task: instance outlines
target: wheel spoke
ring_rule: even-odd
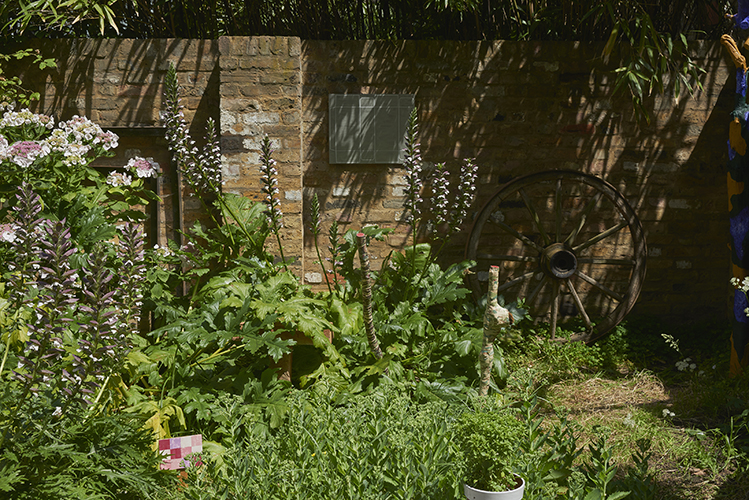
[[[574,242],[577,236],[584,226],[590,213],[596,205],[603,193],[599,191],[595,195],[586,205],[582,211],[578,216],[574,229],[572,230],[566,239],[565,242],[571,246],[574,245]]]
[[[556,183],[554,199],[555,226],[555,242],[559,242],[561,238],[561,226],[562,222],[561,207],[561,189],[562,179],[558,178]]]
[[[631,259],[621,259],[599,258],[577,258],[578,263],[593,264],[615,265],[622,266],[635,266],[635,260]]]
[[[539,257],[531,256],[505,255],[490,254],[481,253],[476,254],[476,260],[510,261],[517,262],[537,262]]]
[[[530,214],[535,227],[539,232],[544,242],[544,245],[550,245],[550,240],[548,236],[543,228],[539,217],[534,205],[531,200],[528,196],[524,189],[520,188],[518,191],[523,199],[524,203]]]
[[[581,339],[590,343],[617,325],[632,308],[640,293],[645,273],[647,252],[644,233],[636,214],[628,202],[614,186],[602,179],[585,173],[562,170],[551,170],[521,176],[503,185],[477,214],[466,247],[466,259],[480,261],[482,269],[488,263],[504,263],[513,273],[500,288],[509,301],[524,296],[529,308],[536,317],[547,321],[553,316],[557,327],[566,318],[563,305],[573,307],[588,329]],[[485,283],[479,281],[477,274],[471,274],[467,277],[476,301],[485,293]],[[561,273],[556,279],[538,267],[543,264],[545,269]],[[554,312],[550,317],[551,302],[556,302]],[[562,249],[551,248],[555,244]]]
[[[510,288],[516,284],[521,282],[528,278],[533,276],[537,271],[530,271],[499,286],[498,289],[498,293]]]
[[[592,329],[592,325],[589,316],[586,311],[577,291],[570,279],[566,279],[565,282],[567,288],[570,292],[572,296],[576,306],[588,330]]]
[[[547,276],[542,273],[542,278],[526,299],[529,306],[530,307],[541,290],[546,282]]]
[[[489,221],[502,229],[516,238],[520,240],[526,244],[532,247],[539,252],[543,252],[543,248],[537,244],[508,225],[503,222],[495,220],[490,218]]]
[[[593,278],[578,270],[576,273],[580,278],[599,289],[604,293],[619,302],[623,302],[623,297],[619,294],[610,289]]]
[[[573,248],[574,252],[579,252],[616,233],[629,225],[626,221],[623,221],[618,224],[612,227],[607,229],[583,243]]]
[[[551,318],[550,332],[551,340],[554,340],[556,337],[556,333],[557,321],[559,313],[560,297],[560,283],[558,280],[554,280],[552,285],[553,293],[552,291],[551,312]]]

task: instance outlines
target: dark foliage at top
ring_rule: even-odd
[[[224,0],[98,0],[72,3],[61,0],[8,0],[0,8],[1,36],[10,37],[20,34],[35,36],[118,36],[132,38],[215,38],[225,35],[272,35],[295,36],[311,40],[377,39],[520,40],[561,40],[606,41],[617,24],[636,32],[646,31],[643,20],[651,21],[656,31],[673,35],[688,32],[699,32],[699,37],[716,39],[731,26],[723,14],[735,9],[734,2],[703,0],[652,1],[636,0],[528,0],[511,1],[483,0]]]

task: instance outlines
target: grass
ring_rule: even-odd
[[[542,328],[525,337],[525,345],[514,344],[505,347],[504,356],[514,361],[508,386],[523,384],[516,379],[533,379],[540,383],[539,389],[551,408],[565,415],[579,427],[579,443],[585,445],[593,442],[596,435],[603,433],[612,447],[621,478],[628,469],[637,466],[632,458],[638,442],[650,442],[649,470],[653,475],[656,499],[662,500],[749,500],[749,418],[744,410],[749,410],[749,375],[731,379],[728,375],[728,328],[717,325],[701,325],[672,334],[678,344],[676,349],[660,335],[668,331],[652,319],[621,326],[604,340],[593,346],[553,342],[546,339]],[[688,358],[688,362],[679,370],[676,365]]]

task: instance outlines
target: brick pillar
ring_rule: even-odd
[[[260,178],[259,159],[262,138],[267,134],[273,143],[273,156],[278,162],[280,198],[284,225],[281,235],[285,257],[293,262],[291,269],[300,277],[303,269],[302,176],[301,161],[301,40],[295,37],[256,36],[252,37],[220,37],[219,44],[221,78],[220,89],[220,125],[224,186],[224,191],[236,193],[257,201],[264,199]],[[278,255],[275,239],[268,239],[268,250]]]

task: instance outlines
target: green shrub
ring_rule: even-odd
[[[284,426],[271,432],[254,416],[242,415],[240,405],[227,408],[228,421],[236,422],[231,432],[236,442],[220,457],[206,457],[210,464],[203,472],[191,472],[184,498],[342,499],[421,499],[458,498],[462,474],[460,456],[450,437],[450,428],[461,408],[441,402],[416,403],[406,393],[391,386],[381,386],[371,394],[356,397],[338,407],[325,399],[315,397],[311,392],[295,391],[288,400],[289,406]]]
[[[482,405],[474,412],[467,412],[462,415],[454,430],[455,439],[462,452],[468,471],[465,482],[474,487],[486,491],[503,491],[513,489],[517,479],[512,472],[512,467],[516,459],[524,429],[515,412],[508,408],[497,408],[492,405]]]

